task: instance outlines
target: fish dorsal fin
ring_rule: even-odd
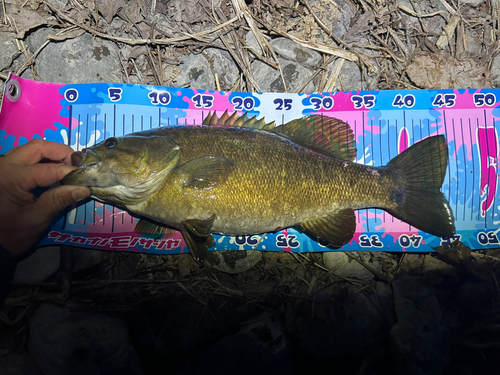
[[[309,115],[299,119],[295,119],[287,123],[274,128],[272,131],[280,134],[300,145],[311,150],[327,156],[347,161],[353,161],[356,157],[356,146],[353,132],[349,125],[343,121],[333,117],[318,115]]]
[[[314,236],[317,241],[321,243],[326,243],[334,247],[341,247],[349,242],[353,237],[356,227],[356,223],[354,211],[353,209],[343,209],[327,216],[316,219],[308,222],[300,223],[297,226]]]
[[[275,122],[266,123],[264,117],[258,120],[256,116],[249,117],[247,113],[240,117],[236,111],[231,115],[229,115],[227,109],[220,118],[217,116],[216,112],[210,113],[207,116],[203,121],[203,125],[207,125],[212,126],[217,125],[217,126],[240,127],[251,129],[270,131],[275,128]]]

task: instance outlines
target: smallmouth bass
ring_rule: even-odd
[[[335,118],[312,115],[275,127],[273,123],[225,112],[220,118],[214,113],[204,119],[204,126],[164,127],[111,138],[72,155],[73,164],[80,168],[64,177],[63,184],[89,186],[93,198],[125,209],[141,218],[135,230],[162,238],[167,226],[180,230],[193,257],[200,262],[205,257],[207,249],[215,245],[211,232],[232,235],[246,235],[266,233],[293,226],[299,227],[318,241],[339,248],[352,239],[356,227],[354,210],[365,208],[380,208],[421,230],[440,237],[451,237],[455,234],[454,215],[441,189],[448,164],[448,150],[444,135],[432,136],[415,144],[391,160],[386,166],[374,167],[354,163],[356,152],[352,129],[344,122]]]

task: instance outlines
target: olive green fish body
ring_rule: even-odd
[[[226,113],[219,118],[214,114],[208,115],[204,126],[167,127],[135,133],[118,138],[108,138],[104,142],[72,155],[73,164],[80,167],[65,178],[62,183],[89,186],[94,198],[119,206],[150,221],[139,221],[136,230],[162,237],[164,229],[150,223],[176,227],[181,230],[190,250],[197,259],[202,259],[207,248],[215,245],[211,233],[234,235],[265,233],[296,225],[317,240],[339,247],[350,241],[356,228],[354,209],[374,207],[381,208],[419,229],[438,236],[451,237],[455,231],[453,213],[441,190],[448,162],[448,150],[444,136],[433,136],[417,143],[390,161],[386,166],[374,167],[353,163],[355,152],[354,136],[349,126],[340,120],[313,115],[276,127],[254,118],[230,116]]]
[[[141,206],[131,210],[157,221],[178,226],[185,219],[207,218],[216,215],[212,228],[213,232],[229,234],[249,234],[273,231],[277,228],[284,228],[346,208],[379,207],[391,207],[395,205],[390,200],[390,192],[394,190],[392,178],[387,169],[370,167],[330,158],[307,150],[277,135],[254,130],[238,128],[208,127],[176,128],[163,130],[183,149],[179,164],[198,158],[209,156],[223,157],[234,161],[234,169],[224,184],[208,189],[184,187],[177,173],[171,173],[160,188]]]

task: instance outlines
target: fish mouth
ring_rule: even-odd
[[[101,158],[89,158],[89,152],[76,151],[71,156],[72,165],[77,167],[78,169],[74,170],[65,176],[61,182],[62,185],[79,185],[88,186],[85,182],[85,178],[84,174],[87,172],[91,172],[100,168],[101,162]],[[93,152],[91,156],[96,156]]]

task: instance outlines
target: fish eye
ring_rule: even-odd
[[[116,138],[110,138],[105,141],[105,146],[109,148],[111,148],[117,145],[118,141]]]

